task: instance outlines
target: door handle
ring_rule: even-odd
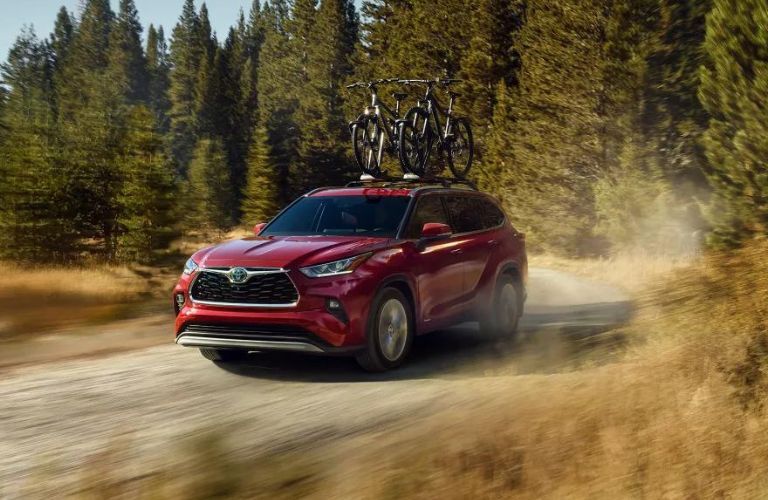
[[[455,249],[450,251],[450,254],[454,255],[458,255],[463,253],[462,249],[458,248],[460,249]]]
[[[490,246],[494,247],[499,245],[499,241],[494,239],[488,241],[489,246]]]

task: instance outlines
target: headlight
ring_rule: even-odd
[[[371,252],[364,254],[328,263],[302,268],[300,269],[302,273],[311,278],[331,276],[347,274],[351,273],[358,267],[368,258],[373,254]]]
[[[187,275],[189,275],[195,272],[199,267],[197,263],[193,260],[190,258],[185,262],[183,273]]]

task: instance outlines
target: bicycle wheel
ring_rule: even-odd
[[[398,138],[398,148],[400,163],[405,173],[412,173],[421,177],[425,174],[432,144],[432,134],[427,111],[419,107],[414,107],[407,112],[400,127]]]
[[[456,178],[463,179],[468,174],[472,164],[474,152],[474,147],[472,134],[469,122],[464,118],[457,118],[451,121],[450,129],[446,138],[446,145],[448,165],[453,174]]]
[[[353,124],[351,129],[354,155],[359,168],[365,173],[378,178],[382,172],[378,163],[379,136],[380,132],[375,121],[368,116],[363,115]]]

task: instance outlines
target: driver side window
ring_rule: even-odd
[[[425,223],[440,223],[448,225],[449,223],[440,195],[425,195],[419,199],[409,222],[405,235],[405,239],[418,239],[421,235],[422,228]]]

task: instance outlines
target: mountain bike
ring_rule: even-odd
[[[403,168],[419,176],[423,176],[428,173],[427,168],[432,149],[435,144],[442,159],[443,154],[454,177],[461,179],[467,175],[471,167],[474,154],[474,146],[470,124],[466,118],[453,116],[453,109],[456,99],[461,95],[448,90],[449,102],[447,109],[442,107],[434,94],[435,86],[440,85],[446,88],[450,85],[462,81],[455,79],[439,79],[437,80],[400,80],[400,83],[408,85],[425,85],[427,89],[423,99],[419,100],[418,105],[407,111],[399,128],[398,151]],[[444,127],[440,119],[444,118]]]
[[[402,100],[406,98],[407,94],[398,92],[391,94],[396,102],[394,111],[378,98],[378,84],[395,83],[400,79],[392,79],[381,79],[368,82],[358,82],[345,87],[349,89],[363,87],[369,89],[371,96],[371,103],[357,119],[349,124],[352,140],[355,160],[364,173],[379,178],[382,174],[381,166],[385,150],[393,156],[398,157],[398,131],[400,124],[400,105]]]

